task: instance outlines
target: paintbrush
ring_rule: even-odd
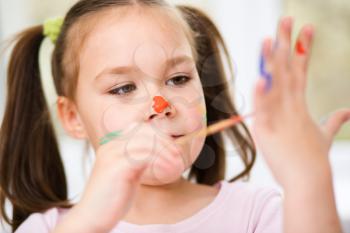
[[[250,117],[254,116],[254,113],[251,113],[243,116],[237,115],[231,116],[231,117],[227,119],[221,120],[207,127],[205,127],[198,131],[193,132],[187,135],[176,140],[176,143],[181,144],[182,144],[194,138],[195,137],[201,137],[205,136],[206,137],[226,129],[235,125]]]
[[[242,116],[238,115],[234,115],[227,119],[222,120],[207,127],[205,127],[198,131],[189,134],[176,140],[177,141],[175,142],[180,144],[188,141],[195,137],[199,137],[204,136],[206,137],[226,129],[235,125],[250,117],[256,115],[253,113],[252,113]],[[270,90],[272,86],[272,75],[266,70],[265,59],[263,55],[261,55],[260,64],[260,73],[262,77],[266,80],[266,91]]]

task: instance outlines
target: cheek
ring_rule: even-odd
[[[197,105],[190,108],[184,109],[184,123],[188,133],[192,133],[201,130],[207,126],[206,114],[206,110],[204,100]],[[198,135],[186,143],[183,148],[185,152],[184,157],[185,155],[184,161],[186,161],[186,169],[190,167],[194,163],[203,147],[206,137],[205,135],[201,136]]]
[[[193,102],[187,105],[182,105],[183,117],[185,126],[187,130],[187,133],[191,133],[202,129],[206,127],[207,125],[206,108],[204,96],[200,85],[196,87],[201,89],[199,91],[197,90],[197,96],[192,95],[192,100]],[[206,138],[205,134],[204,136],[198,136],[194,138],[185,145],[185,149],[186,153],[184,156],[188,157],[185,160],[187,161],[186,168],[190,167],[197,158],[199,154],[203,147]]]
[[[186,109],[185,115],[184,120],[185,118],[185,125],[189,132],[192,132],[200,129],[206,126],[206,112],[204,104],[199,104],[197,105]]]
[[[119,104],[113,104],[109,106],[105,109],[104,110],[101,116],[101,127],[104,134],[125,129],[133,123],[139,121],[142,114],[140,114],[144,109],[144,104],[139,104],[135,103],[131,104],[121,104],[117,103]]]
[[[192,140],[188,146],[189,148],[188,147],[189,155],[188,153],[189,159],[188,157],[189,163],[190,164],[186,167],[188,168],[195,162],[199,155],[204,145],[205,140],[205,136],[201,136],[203,137],[197,137]]]
[[[84,122],[90,142],[94,145],[94,148],[98,148],[101,139],[110,133],[123,130],[127,128],[135,122],[140,118],[140,106],[134,106],[118,104],[112,104],[108,106],[101,106],[101,104],[93,105],[92,103],[84,110],[85,114],[84,115],[89,117],[85,117]]]
[[[135,117],[135,113],[132,111],[130,111],[130,107],[116,104],[112,104],[112,105],[106,108],[103,112],[101,116],[101,126],[105,134],[106,133],[111,132],[123,129],[123,127],[124,127],[130,123],[130,119],[132,119]]]

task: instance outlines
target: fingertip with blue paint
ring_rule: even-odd
[[[265,90],[268,91],[272,88],[272,75],[267,71],[266,70],[266,64],[265,59],[263,55],[264,54],[261,54],[260,59],[260,66],[259,64],[260,69],[260,73],[261,77],[265,79],[266,83]]]

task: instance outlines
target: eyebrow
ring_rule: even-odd
[[[107,74],[125,74],[130,73],[135,70],[136,70],[136,67],[132,66],[121,66],[117,67],[108,67],[106,68],[96,76],[95,80],[96,80],[103,76]],[[167,69],[168,69],[171,67],[173,67],[183,63],[195,63],[193,59],[194,58],[192,58],[188,56],[180,56],[172,58],[166,60],[165,64]]]

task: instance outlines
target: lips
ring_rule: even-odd
[[[171,135],[172,138],[176,139],[181,137],[185,135]]]

